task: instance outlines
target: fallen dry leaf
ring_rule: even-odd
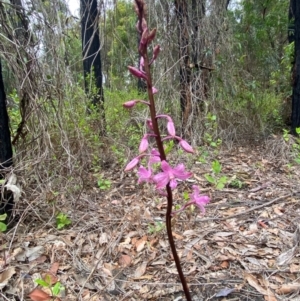
[[[244,277],[251,286],[255,288],[258,292],[265,296],[269,298],[265,300],[271,301],[275,301],[277,300],[274,295],[268,288],[264,288],[260,285],[258,281],[252,274],[246,273],[245,272]]]
[[[48,294],[43,291],[39,289],[35,289],[29,294],[29,298],[30,297],[32,301],[47,301],[53,299]]]
[[[287,284],[283,284],[280,288],[275,291],[276,293],[281,295],[283,294],[287,294],[299,291],[300,289],[300,283],[289,283]]]
[[[147,240],[147,236],[143,236],[140,240],[136,241],[135,245],[137,252],[138,252],[142,251],[144,247]]]
[[[141,277],[146,272],[147,262],[144,262],[135,270],[134,277],[137,278]]]
[[[122,267],[126,267],[130,265],[131,263],[131,258],[130,256],[125,254],[121,254],[121,256],[119,258],[119,263]]]
[[[0,289],[3,289],[7,284],[10,279],[15,273],[15,269],[14,267],[10,267],[4,271],[0,274]]]

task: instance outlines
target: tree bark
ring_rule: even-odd
[[[297,135],[296,128],[300,128],[300,2],[297,0],[291,0],[290,7],[293,8],[295,29],[294,34],[295,43],[295,47],[294,56],[295,62],[293,70],[293,88],[292,103],[291,126],[291,131],[293,135]]]
[[[179,48],[180,70],[180,104],[181,108],[182,128],[182,132],[183,136],[188,136],[190,126],[188,124],[192,111],[191,94],[190,86],[191,80],[190,56],[189,51],[189,35],[188,31],[189,27],[188,22],[188,3],[184,0],[175,0],[175,5],[176,17],[178,21],[178,40]]]
[[[9,121],[6,104],[6,97],[3,80],[2,74],[2,70],[1,61],[0,62],[0,178],[1,180],[5,179],[6,174],[13,163],[12,158],[13,153],[12,150],[11,137],[9,127]],[[13,207],[13,196],[11,192],[3,190],[5,192],[0,194],[0,214],[8,213],[7,214],[9,217]]]
[[[91,99],[92,105],[96,107],[100,110],[101,114],[102,123],[101,130],[101,134],[105,134],[105,125],[104,102],[104,98],[102,82],[103,82],[102,75],[102,70],[100,50],[100,38],[98,25],[99,15],[99,11],[97,5],[97,0],[80,0],[81,10],[81,27],[82,41],[83,63],[84,74],[85,88],[86,93]],[[92,91],[91,89],[93,85],[91,81],[91,75],[93,75],[95,80],[95,84],[97,91],[92,95]]]

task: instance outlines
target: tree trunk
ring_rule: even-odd
[[[295,30],[294,34],[295,44],[295,49],[294,56],[295,62],[293,70],[293,88],[292,103],[291,126],[291,130],[292,134],[296,135],[296,128],[300,128],[300,2],[297,0],[291,0],[290,7],[294,10],[293,15],[294,13]]]
[[[0,180],[5,179],[6,174],[13,163],[12,158],[12,148],[10,132],[9,127],[9,121],[6,104],[6,97],[2,75],[2,71],[1,60],[0,63]],[[0,214],[6,213],[9,217],[13,207],[13,196],[11,192],[3,190],[5,192],[0,194]]]
[[[191,125],[189,121],[189,116],[190,118],[192,112],[191,93],[190,85],[191,81],[191,73],[189,51],[189,37],[188,28],[189,30],[188,21],[188,3],[184,0],[175,0],[175,5],[176,17],[178,21],[178,39],[179,49],[180,71],[180,104],[181,108],[182,128],[182,132],[183,136],[189,136],[190,129]]]
[[[99,16],[99,11],[97,5],[97,0],[80,0],[81,10],[81,25],[82,41],[83,63],[84,74],[85,88],[86,93],[91,99],[92,105],[99,109],[101,113],[102,126],[101,127],[101,134],[105,134],[105,124],[104,103],[104,99],[102,83],[102,71],[100,49],[100,40],[98,24]],[[96,93],[93,93],[92,89],[93,85],[92,78],[95,80],[94,83],[96,87]]]

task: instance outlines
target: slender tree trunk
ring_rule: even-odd
[[[291,0],[290,5],[290,11],[292,8],[292,11],[294,18],[295,29],[294,34],[295,47],[294,56],[295,62],[293,70],[293,88],[292,103],[291,126],[291,130],[292,134],[296,135],[296,128],[300,128],[300,2],[297,0]]]
[[[9,121],[6,104],[6,97],[2,75],[2,71],[1,60],[0,63],[0,180],[5,179],[6,174],[13,163],[12,158],[12,148],[10,132],[9,127]],[[0,214],[7,213],[8,217],[12,211],[13,205],[13,197],[12,192],[1,189],[0,200]]]
[[[102,83],[102,70],[100,50],[100,40],[98,24],[99,16],[99,11],[97,5],[97,0],[80,0],[81,8],[81,25],[82,41],[83,63],[85,85],[85,89],[86,93],[91,99],[92,105],[97,107],[101,113],[102,126],[101,127],[101,134],[105,134],[105,124],[104,101],[104,97]],[[91,78],[95,78],[96,92],[97,93],[93,93],[92,88],[93,84]]]
[[[176,17],[178,21],[178,40],[179,48],[180,70],[180,100],[182,123],[182,130],[183,136],[188,136],[190,131],[189,117],[190,117],[192,112],[191,93],[190,85],[191,81],[190,54],[189,56],[189,35],[188,28],[189,30],[188,19],[188,3],[184,0],[175,0]]]

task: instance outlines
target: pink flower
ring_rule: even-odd
[[[189,153],[194,153],[194,151],[192,147],[189,143],[182,139],[181,139],[179,143],[183,150]]]
[[[205,204],[206,206],[208,202],[209,204],[210,199],[208,196],[199,194],[200,192],[198,186],[194,185],[192,186],[193,190],[193,193],[189,195],[190,199],[190,201],[188,202],[178,210],[171,213],[174,215],[184,210],[189,206],[191,205],[195,205],[201,210],[204,215],[205,213]]]
[[[154,182],[156,183],[156,189],[160,189],[164,188],[169,182],[169,184],[172,190],[173,189],[177,187],[177,183],[176,179],[185,180],[190,177],[193,173],[187,172],[185,170],[184,164],[179,164],[177,167],[173,168],[165,161],[161,161],[161,168],[164,172],[159,173],[153,177]]]
[[[147,170],[145,167],[141,166],[140,167],[138,171],[138,175],[139,179],[138,182],[139,184],[143,182],[152,182],[152,171],[150,167]]]
[[[142,153],[146,151],[148,147],[149,143],[148,142],[148,136],[146,133],[146,136],[145,134],[141,140],[139,148],[139,153]]]
[[[135,157],[134,159],[127,164],[124,170],[124,171],[128,171],[133,169],[139,162],[140,158],[139,157]]]
[[[152,164],[161,162],[160,154],[157,150],[153,149],[152,150],[150,155],[149,164]]]
[[[201,210],[204,215],[205,212],[205,208],[204,206],[208,204],[210,202],[210,198],[209,197],[205,195],[201,195],[199,194],[200,192],[198,186],[194,185],[192,186],[193,190],[193,192],[194,193],[190,194],[190,202],[189,201],[186,205],[190,203],[191,204],[190,205],[194,204]]]

